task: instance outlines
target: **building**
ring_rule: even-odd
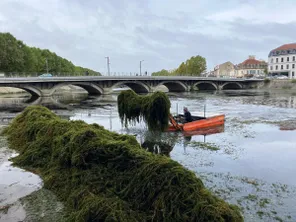
[[[286,44],[274,49],[269,53],[268,60],[268,71],[269,75],[283,75],[288,77],[291,79],[296,79],[296,68],[295,70],[296,62],[296,58],[295,60],[296,52],[296,43],[292,43],[290,44]]]
[[[256,61],[255,56],[249,56],[249,58],[236,66],[236,75],[237,77],[256,76],[262,76],[266,74],[267,69],[268,65],[265,61],[261,60],[257,60]]]
[[[262,60],[257,60],[256,61],[255,56],[249,56],[249,58],[243,62],[237,65],[235,65],[229,61],[222,64],[218,65],[214,68],[214,75],[217,77],[238,78],[246,77],[250,76],[260,76],[265,75],[266,69],[267,71],[267,66],[268,66],[266,62]]]
[[[229,61],[222,64],[218,65],[214,68],[214,76],[219,77],[221,77],[234,78],[236,74],[235,66]]]

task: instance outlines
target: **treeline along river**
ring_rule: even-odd
[[[290,90],[249,90],[237,91],[185,93],[168,93],[172,104],[171,113],[181,113],[185,105],[192,114],[204,115],[204,106],[206,106],[206,116],[211,116],[217,114],[225,114],[226,120],[224,127],[191,135],[179,133],[165,133],[156,136],[148,133],[144,123],[126,129],[121,126],[117,111],[116,95],[90,97],[85,94],[61,94],[51,98],[40,98],[34,101],[23,95],[5,95],[0,98],[0,107],[1,125],[5,125],[18,113],[31,104],[41,104],[48,107],[63,118],[74,120],[83,120],[88,123],[96,123],[102,125],[107,129],[121,133],[134,135],[141,144],[148,141],[158,142],[163,140],[173,148],[165,153],[195,173],[211,191],[228,202],[241,206],[245,221],[296,221],[296,179],[294,175],[296,171],[296,93]],[[38,176],[11,166],[8,158],[15,154],[7,148],[5,138],[1,137],[0,162],[0,211],[0,221],[17,221],[26,218],[30,221],[51,220],[57,220],[63,216],[63,207],[49,191],[42,189],[42,182]],[[155,148],[154,152],[162,152]]]

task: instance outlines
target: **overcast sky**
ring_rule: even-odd
[[[208,70],[212,70],[215,65],[228,61],[239,63],[243,61],[250,55],[255,55],[259,59],[267,59],[269,51],[285,43],[296,42],[296,0],[157,0],[0,0],[0,32],[9,32],[28,45],[43,48],[47,48],[70,60],[75,64],[106,73],[106,56],[110,56],[111,72],[139,72],[139,61],[144,60],[143,69],[149,72],[175,68],[183,61],[192,56],[199,55],[204,56],[207,60]]]

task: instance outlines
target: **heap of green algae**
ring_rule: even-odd
[[[169,121],[170,109],[171,105],[168,97],[165,93],[161,92],[156,92],[150,95],[137,95],[134,91],[130,90],[126,90],[121,92],[118,97],[118,112],[122,123],[126,127],[130,124],[134,124],[143,120],[147,125],[149,130],[157,130],[161,131],[165,130],[168,126]]]
[[[20,154],[12,159],[14,164],[39,174],[44,181],[45,188],[52,190],[66,205],[71,213],[67,219],[69,221],[125,221],[129,222],[136,221],[244,221],[236,206],[230,205],[210,193],[204,186],[201,180],[178,163],[167,157],[150,153],[142,149],[134,137],[110,132],[96,124],[89,125],[82,121],[72,121],[62,120],[46,108],[39,106],[32,106],[26,108],[21,114],[16,117],[4,132],[7,137],[10,148],[14,149]]]

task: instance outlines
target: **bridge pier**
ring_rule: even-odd
[[[107,88],[103,88],[103,91],[102,95],[108,95],[112,93],[113,92],[112,87],[105,87]]]
[[[53,94],[52,90],[48,89],[44,89],[40,90],[41,92],[41,97],[51,97]]]

